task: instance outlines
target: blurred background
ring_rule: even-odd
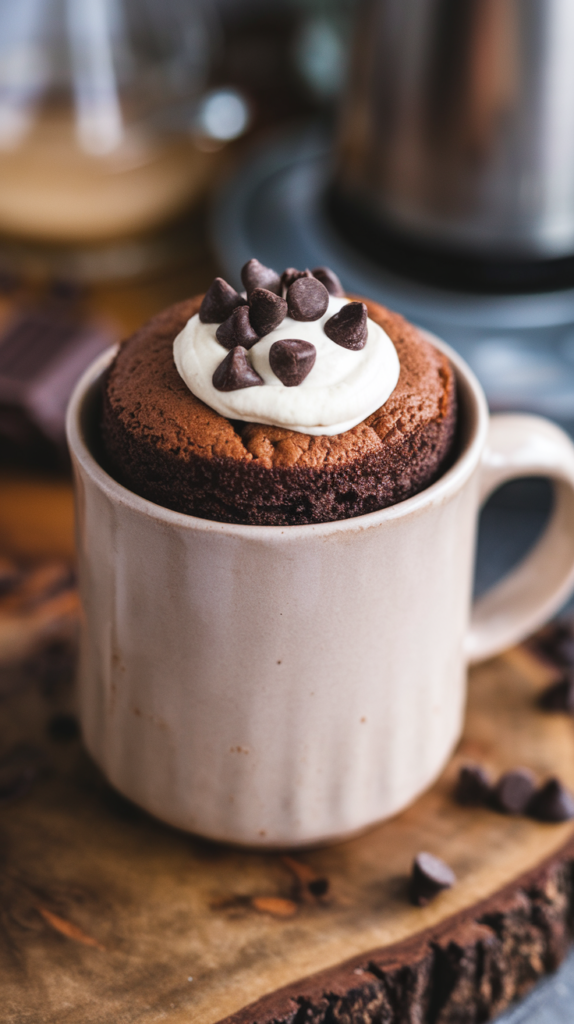
[[[382,301],[448,341],[468,360],[483,384],[492,410],[524,410],[550,416],[574,436],[574,5],[568,0],[187,0],[0,0],[0,661],[19,656],[41,637],[53,639],[42,672],[72,672],[68,646],[78,615],[73,579],[73,497],[64,437],[64,410],[75,379],[101,349],[127,335],[163,306],[206,289],[216,272],[238,286],[240,267],[252,256],[273,267],[330,265],[348,290]],[[524,480],[508,485],[492,498],[482,514],[477,560],[478,593],[512,566],[540,532],[552,508],[552,490],[545,480]],[[544,1013],[570,989],[545,989]],[[520,1011],[520,1021],[539,1020],[540,1002]]]

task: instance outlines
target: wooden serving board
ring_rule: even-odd
[[[542,778],[556,772],[574,789],[574,726],[571,717],[538,711],[535,696],[550,676],[520,649],[472,671],[466,732],[458,751],[440,781],[409,810],[358,838],[333,847],[285,855],[225,848],[163,826],[115,794],[75,739],[51,738],[47,726],[74,700],[67,683],[41,661],[0,669],[0,756],[22,742],[42,752],[46,767],[27,794],[0,804],[1,898],[0,909],[0,986],[3,1022],[16,1024],[125,1024],[162,1021],[172,1024],[303,1022],[445,1022],[485,1020],[524,992],[542,973],[555,967],[566,950],[573,907],[574,828],[572,823],[549,825],[456,805],[451,792],[461,761],[478,760],[495,772],[526,764]],[[413,908],[407,900],[407,879],[414,854],[425,849],[445,859],[457,873],[458,884],[425,908]],[[4,769],[0,760],[0,797]]]

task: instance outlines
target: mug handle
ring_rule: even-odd
[[[502,414],[491,416],[488,436],[480,468],[480,497],[481,505],[503,483],[516,478],[528,476],[546,476],[554,482],[554,507],[547,527],[532,549],[514,569],[474,603],[465,648],[468,661],[472,663],[491,657],[523,639],[546,621],[560,608],[574,587],[574,445],[566,433],[546,419],[532,415]]]

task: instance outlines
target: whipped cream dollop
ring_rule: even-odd
[[[228,391],[217,390],[213,384],[213,374],[227,354],[216,338],[217,323],[202,323],[197,314],[189,320],[174,342],[174,359],[178,372],[192,393],[226,418],[278,426],[313,435],[336,435],[354,427],[386,402],[396,386],[400,370],[398,355],[392,341],[382,328],[369,318],[367,322],[367,342],[360,350],[352,350],[334,342],[325,334],[324,325],[350,300],[331,295],[326,313],[317,320],[303,322],[287,316],[278,327],[262,337],[248,352],[249,362],[263,381],[263,385]],[[286,387],[270,368],[269,353],[273,342],[286,339],[298,339],[312,343],[316,349],[316,363],[298,387]]]

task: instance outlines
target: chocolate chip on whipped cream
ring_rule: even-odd
[[[328,337],[337,344],[345,348],[356,351],[363,348],[367,340],[367,325],[368,313],[366,305],[361,302],[350,302],[330,318],[325,325],[324,330]]]
[[[291,318],[299,322],[319,320],[327,310],[329,303],[329,293],[323,284],[314,278],[301,277],[292,283],[288,288],[286,298],[288,306],[288,313]]]
[[[316,348],[312,343],[298,339],[283,339],[273,343],[269,352],[269,362],[272,370],[282,383],[287,387],[294,387],[302,383],[313,367],[316,359]]]
[[[248,361],[245,348],[236,345],[214,371],[212,379],[213,387],[222,392],[230,392],[263,385],[263,380],[252,367]]]
[[[312,276],[310,269],[300,270],[290,267],[285,270],[281,276],[281,282],[284,293],[286,292],[290,286],[292,284],[297,280],[303,278],[311,278]]]
[[[221,277],[216,277],[207,291],[204,297],[199,310],[199,320],[203,323],[221,323],[227,319],[235,308],[242,305],[246,305],[246,300]]]
[[[343,297],[345,293],[341,283],[337,275],[329,267],[316,267],[311,272],[312,276],[321,282],[326,288],[330,295],[339,297]]]
[[[256,283],[263,280],[277,288],[278,275],[253,259],[243,267],[243,280],[249,290],[249,304],[219,279],[215,294],[220,296],[223,285],[224,295],[235,303],[219,323],[207,322],[196,314],[190,318],[173,343],[175,367],[191,392],[212,409],[229,419],[276,426],[316,436],[331,436],[347,432],[385,404],[398,383],[400,368],[396,347],[381,325],[368,317],[366,305],[332,293],[308,270],[287,269],[280,279],[282,289],[288,284],[286,297]],[[326,268],[316,268],[333,291],[340,287],[335,275]],[[228,361],[221,359],[221,346],[244,354]]]
[[[254,258],[244,265],[241,271],[241,279],[246,291],[248,300],[255,288],[262,288],[277,294],[281,295],[282,285],[281,277],[271,268],[267,267]]]
[[[260,337],[267,335],[280,325],[287,315],[287,303],[283,298],[267,289],[258,287],[252,293],[250,297],[250,320],[253,327]]]
[[[249,319],[250,311],[248,306],[244,305],[235,308],[230,316],[221,324],[217,327],[216,334],[217,341],[225,348],[231,349],[238,345],[248,350],[259,340],[259,336],[252,326]]]

